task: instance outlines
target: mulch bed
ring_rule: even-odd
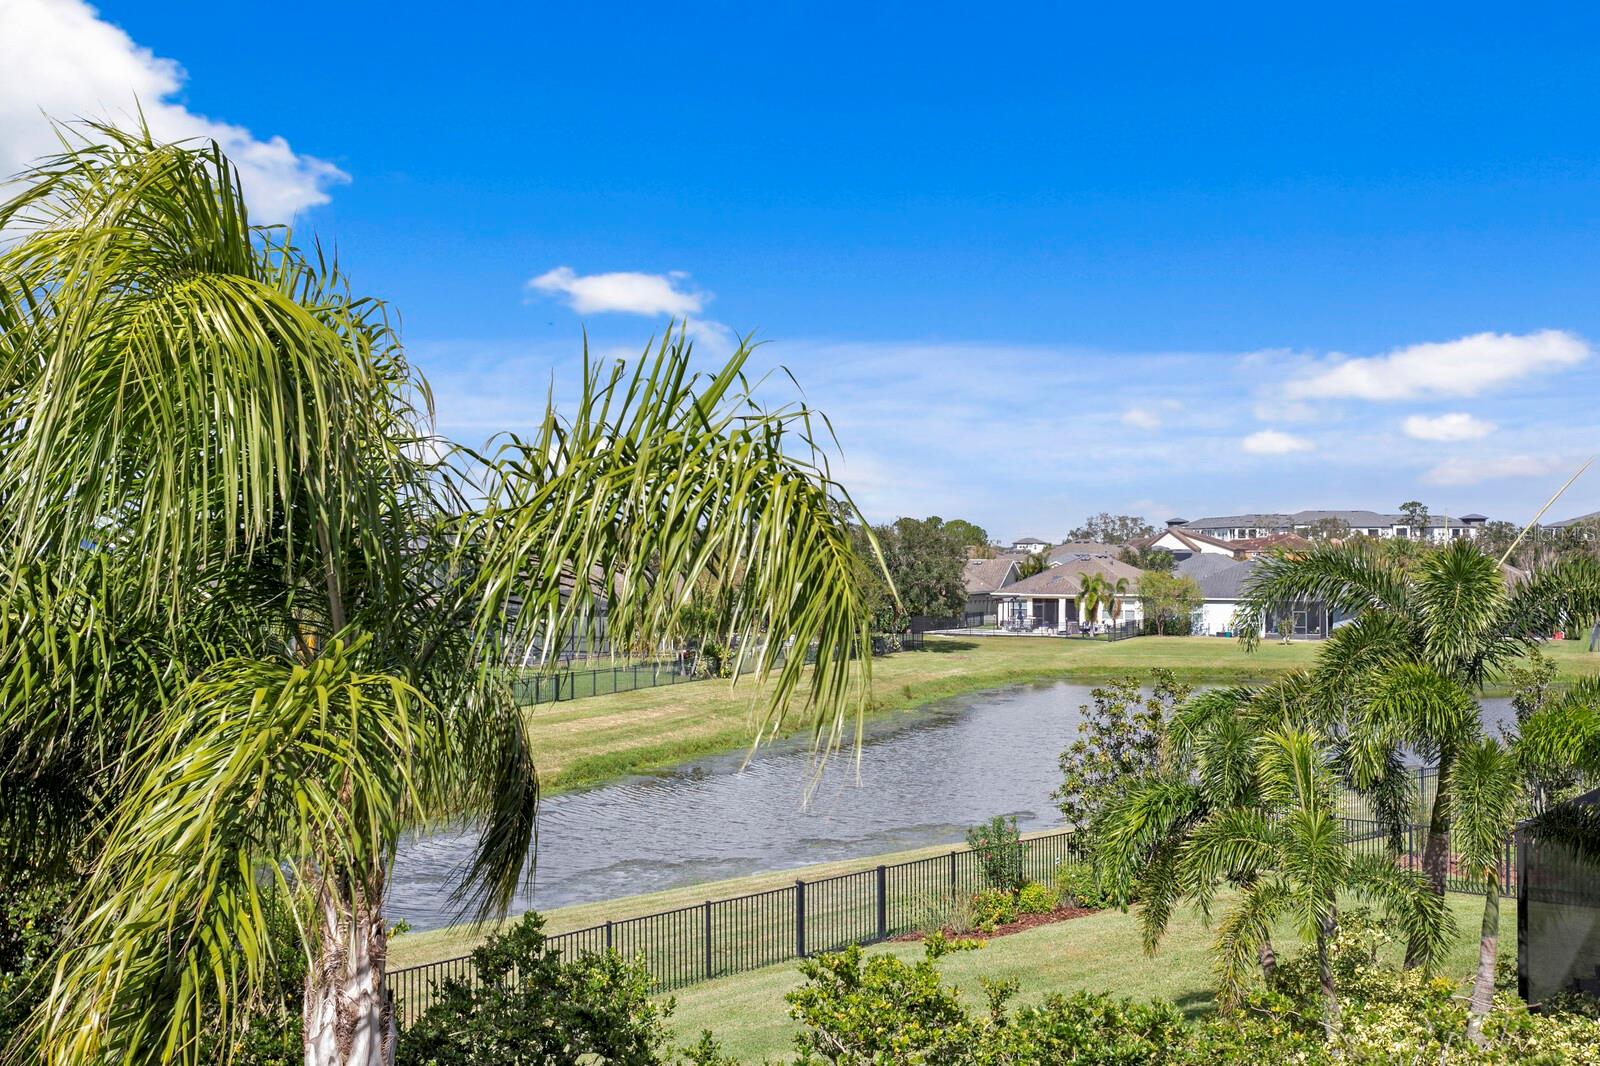
[[[986,940],[1009,935],[1042,926],[1100,913],[1096,910],[1069,906],[1060,906],[1047,913],[1021,915],[1016,921],[998,925],[990,932],[971,931],[959,934],[949,929],[944,930],[945,935],[952,938]],[[911,932],[890,939],[895,942],[913,942],[925,939],[925,934],[921,932]]]

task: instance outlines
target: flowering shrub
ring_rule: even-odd
[[[971,897],[972,919],[973,928],[982,932],[992,932],[996,926],[1016,921],[1017,916],[1017,900],[1011,893],[998,889],[983,889]]]
[[[1024,914],[1045,914],[1055,909],[1059,900],[1059,894],[1054,888],[1041,882],[1029,882],[1022,887],[1017,896],[1017,910]]]

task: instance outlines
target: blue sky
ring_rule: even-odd
[[[0,162],[8,172],[48,145],[39,115],[126,112],[135,93],[162,131],[220,137],[244,166],[253,207],[334,241],[358,286],[397,305],[413,357],[436,385],[442,430],[469,440],[536,422],[551,375],[570,382],[583,326],[601,352],[634,352],[674,314],[689,314],[708,356],[748,330],[769,341],[756,362],[787,365],[842,438],[841,475],[871,516],[962,514],[1002,536],[1056,536],[1099,509],[1166,516],[1330,506],[1388,507],[1418,497],[1438,511],[1524,519],[1594,449],[1600,287],[1600,14],[1571,5],[1386,7],[1090,10],[867,5],[214,4],[0,0]],[[1589,474],[1556,509],[1561,516],[1600,508],[1600,474]]]

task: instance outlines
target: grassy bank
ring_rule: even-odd
[[[968,1004],[981,1007],[983,997],[978,978],[1019,980],[1021,988],[1017,1003],[1035,1002],[1051,992],[1100,991],[1141,999],[1166,998],[1192,1016],[1211,1010],[1213,989],[1209,949],[1213,935],[1192,911],[1175,914],[1168,935],[1156,955],[1145,955],[1135,914],[1110,911],[989,941],[980,951],[950,955],[939,964],[947,981],[959,985]],[[677,991],[673,1025],[681,1042],[690,1043],[702,1029],[711,1029],[729,1053],[742,1062],[783,1059],[791,1052],[795,1026],[788,1016],[784,995],[802,982],[796,964],[785,964],[716,980]],[[1482,902],[1476,896],[1453,895],[1448,898],[1459,932],[1440,971],[1464,983],[1475,967]],[[920,944],[897,942],[868,949],[914,959],[922,953]],[[1275,938],[1286,958],[1300,950],[1291,929],[1280,929]],[[1502,929],[1515,929],[1515,903],[1507,902],[1502,914]]]
[[[925,651],[901,653],[874,661],[872,715],[892,714],[936,700],[1015,683],[1053,679],[1095,679],[1162,666],[1194,681],[1227,681],[1268,677],[1312,662],[1314,644],[1266,645],[1248,656],[1233,641],[1216,638],[1138,638],[1115,643],[1041,638],[933,638]],[[544,784],[550,792],[582,787],[635,772],[664,767],[704,754],[739,749],[750,742],[754,713],[762,707],[762,689],[747,678],[736,686],[714,680],[534,706],[527,713]],[[802,731],[807,724],[797,718],[790,725]]]
[[[874,661],[871,715],[893,714],[944,698],[1016,683],[1055,679],[1094,680],[1163,666],[1192,682],[1226,682],[1265,679],[1312,663],[1318,646],[1314,641],[1283,645],[1271,640],[1248,654],[1235,641],[1221,638],[1137,638],[1114,643],[1042,638],[933,638],[925,651],[901,653]],[[664,767],[698,756],[742,748],[750,742],[755,711],[761,707],[761,688],[747,679],[737,686],[715,680],[535,706],[526,712],[546,791],[558,791],[591,785],[631,773]],[[1600,655],[1586,655],[1583,643],[1568,641],[1548,646],[1566,678],[1600,671]],[[791,729],[803,730],[807,725],[796,718]]]

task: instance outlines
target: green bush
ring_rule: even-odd
[[[1044,914],[1054,910],[1058,903],[1059,895],[1056,889],[1041,882],[1029,882],[1023,886],[1017,896],[1017,909],[1023,914]]]
[[[1027,845],[1022,843],[1015,816],[997,816],[967,831],[966,843],[977,857],[986,884],[991,888],[1013,893],[1020,889],[1024,881],[1023,864]]]
[[[996,926],[1015,921],[1018,913],[1016,897],[1010,893],[999,889],[983,889],[971,897],[972,924],[974,929],[984,932],[992,932]]]
[[[1079,1066],[1454,1066],[1550,1065],[1600,1063],[1600,1007],[1588,1000],[1579,1010],[1552,1003],[1536,1015],[1503,989],[1485,1026],[1486,1047],[1476,1048],[1466,1039],[1466,1008],[1451,980],[1379,966],[1372,961],[1382,934],[1366,917],[1354,913],[1332,947],[1341,987],[1341,1024],[1336,1047],[1324,1041],[1318,993],[1305,977],[1315,969],[1310,951],[1282,964],[1269,986],[1258,988],[1231,1014],[1190,1026],[1170,1002],[1143,1003],[1087,993],[1049,997],[1036,1006],[1010,1010],[1016,982],[984,982],[985,1003],[972,1010],[955,988],[942,984],[935,962],[946,953],[979,945],[930,937],[922,959],[913,963],[885,955],[866,956],[858,947],[803,962],[806,985],[788,996],[792,1014],[802,1025],[797,1063],[879,1064],[908,1063],[959,1066],[1020,1066],[1035,1063],[1070,1063]]]
[[[397,1059],[400,1066],[475,1066],[488,1063],[522,1066],[587,1062],[650,1066],[669,1060],[667,1021],[673,1006],[651,1000],[651,978],[644,967],[613,952],[583,955],[569,961],[548,948],[541,917],[532,913],[506,931],[493,937],[471,955],[474,980],[446,979],[437,990],[435,1001],[402,1036]]]
[[[960,936],[973,931],[976,927],[974,923],[973,897],[944,890],[937,890],[917,897],[912,904],[910,925],[912,929],[926,936],[942,933]]]
[[[1117,905],[1117,901],[1109,891],[1103,887],[1093,865],[1084,861],[1068,860],[1058,866],[1055,877],[1058,898],[1062,904],[1088,909],[1105,909]]]

